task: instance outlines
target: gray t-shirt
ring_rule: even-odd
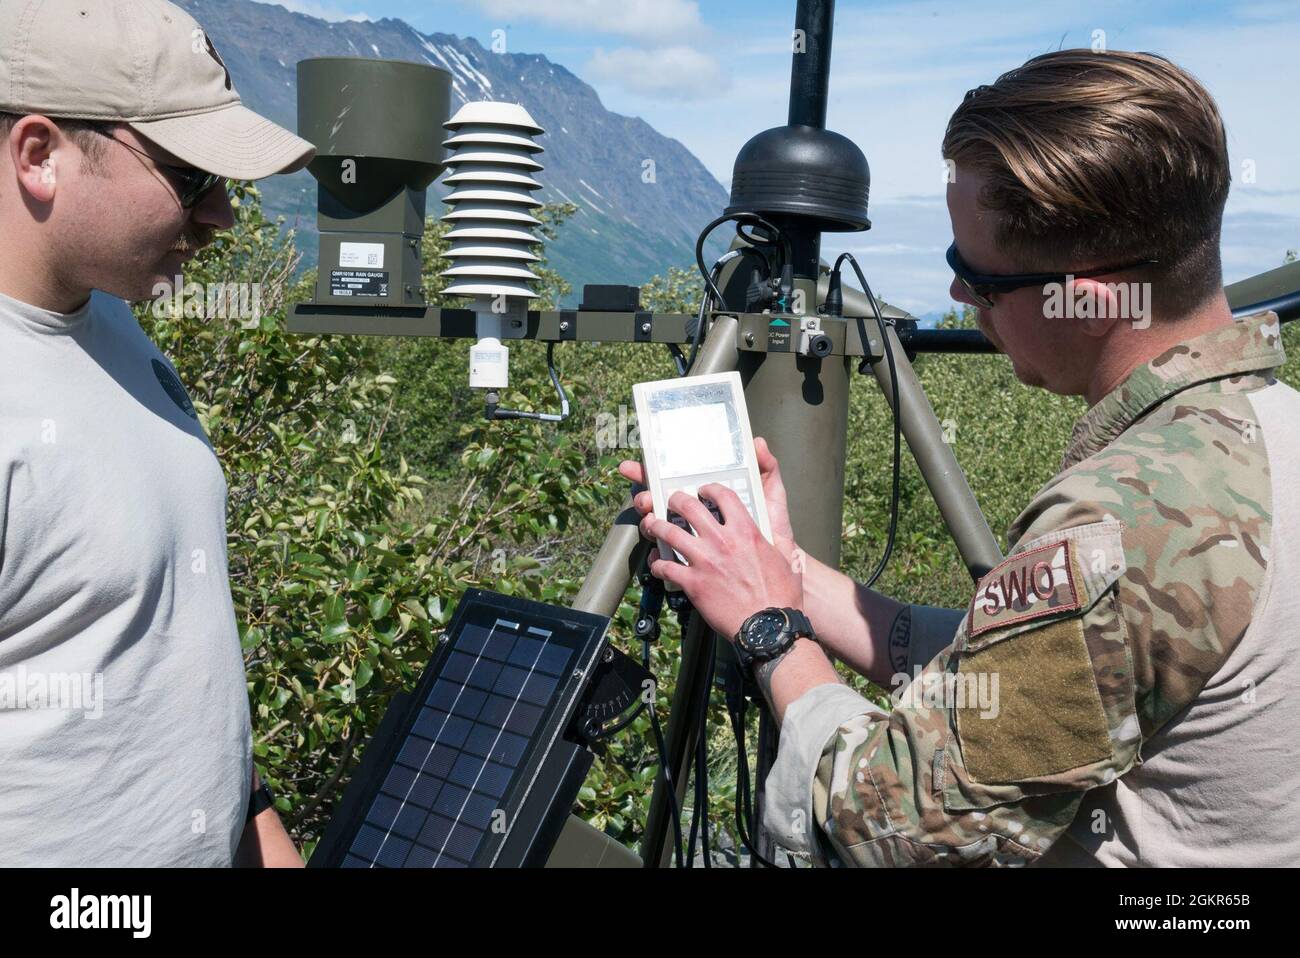
[[[251,782],[251,732],[245,676],[228,581],[225,526],[226,484],[218,460],[170,363],[141,330],[125,302],[98,291],[73,314],[52,313],[0,295],[0,866],[229,866],[241,835]]]

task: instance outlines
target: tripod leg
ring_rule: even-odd
[[[645,551],[652,546],[640,536],[637,515],[629,497],[624,503],[594,562],[572,607],[581,610],[614,617],[630,582],[644,560]],[[685,727],[690,704],[699,693],[699,684],[706,680],[709,663],[699,654],[704,626],[699,616],[692,616],[691,625],[683,639],[682,656],[665,736],[668,751],[667,765],[679,790],[679,805],[695,744],[693,731]],[[738,324],[733,316],[719,316],[711,323],[701,347],[691,375],[713,374],[735,370],[739,364],[736,343]],[[667,838],[670,827],[668,793],[660,777],[652,795],[642,849],[642,858],[651,865],[665,864],[665,853],[672,855]]]
[[[1002,560],[1000,550],[950,445],[944,441],[940,423],[893,328],[887,327],[897,375],[901,430],[973,580],[977,580]],[[892,388],[888,361],[881,357],[873,366],[874,374],[887,401],[892,403]]]

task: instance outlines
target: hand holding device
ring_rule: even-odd
[[[789,518],[786,493],[777,458],[771,451],[764,437],[756,436],[753,441],[774,545],[789,559],[797,547]],[[633,505],[639,516],[643,517],[653,511],[652,497],[646,485],[645,467],[639,460],[623,460],[618,467],[620,474],[633,483]]]
[[[773,540],[739,373],[731,372],[635,384],[633,388],[644,459],[644,474],[655,516],[685,527],[685,520],[668,510],[667,501],[676,490],[695,496],[701,486],[716,482],[734,490],[769,543]],[[665,559],[686,562],[678,553],[660,541],[660,556]],[[722,518],[712,503],[705,502],[718,521]]]

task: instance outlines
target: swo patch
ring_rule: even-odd
[[[1078,609],[1082,603],[1082,592],[1073,559],[1073,545],[1068,539],[1024,551],[1005,560],[980,579],[972,604],[969,635],[973,638],[992,630]]]

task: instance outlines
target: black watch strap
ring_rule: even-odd
[[[785,611],[790,621],[791,631],[797,636],[805,637],[816,640],[816,636],[810,621],[802,611],[788,607]]]
[[[246,824],[252,822],[255,817],[263,811],[273,806],[274,798],[263,781],[257,789],[252,792],[246,817]]]

